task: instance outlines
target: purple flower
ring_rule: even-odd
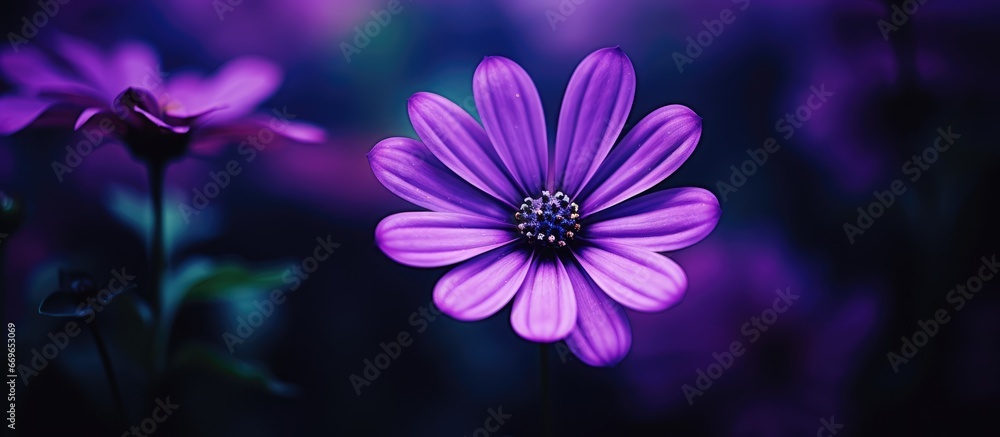
[[[132,42],[122,43],[108,54],[82,40],[63,35],[56,38],[52,54],[29,46],[0,55],[0,70],[15,87],[15,94],[0,96],[0,135],[8,135],[33,125],[71,126],[91,132],[101,132],[127,144],[135,155],[142,158],[164,160],[180,156],[190,148],[202,152],[224,143],[238,141],[268,127],[275,134],[298,141],[313,142],[323,139],[323,131],[310,125],[284,121],[279,125],[270,122],[272,117],[265,115],[251,115],[253,110],[276,90],[282,75],[280,68],[265,60],[248,57],[231,61],[209,78],[188,71],[169,75],[161,72],[156,53],[146,45]]]
[[[415,267],[437,267],[460,263],[438,282],[433,292],[435,304],[444,312],[464,322],[492,316],[513,299],[510,324],[521,337],[538,343],[564,340],[581,360],[596,367],[616,364],[629,352],[632,333],[623,307],[645,312],[662,311],[681,301],[688,283],[682,267],[658,253],[680,249],[701,240],[714,229],[721,212],[716,196],[701,188],[674,188],[631,199],[671,175],[692,153],[701,134],[701,118],[684,105],[665,106],[648,115],[612,149],[629,113],[634,96],[635,76],[631,62],[618,47],[599,50],[583,60],[570,80],[561,111],[554,147],[549,147],[541,102],[532,80],[520,66],[505,57],[486,57],[475,72],[474,94],[482,126],[456,104],[432,93],[418,93],[409,99],[409,116],[421,142],[406,138],[389,138],[376,145],[368,156],[375,175],[391,192],[431,212],[404,212],[387,217],[376,227],[376,243],[392,260]]]

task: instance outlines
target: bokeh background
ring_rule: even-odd
[[[693,247],[671,254],[687,271],[691,284],[683,304],[659,314],[630,313],[634,337],[631,353],[615,368],[588,368],[558,345],[549,348],[555,435],[814,435],[833,417],[839,435],[985,435],[1000,411],[1000,279],[989,281],[959,312],[945,299],[950,289],[976,275],[982,259],[1000,252],[997,226],[996,45],[1000,3],[983,0],[927,0],[885,37],[878,21],[892,22],[896,1],[711,0],[694,2],[622,0],[401,1],[399,12],[349,60],[342,49],[387,1],[276,0],[140,2],[69,0],[28,43],[39,48],[61,33],[76,36],[108,49],[125,40],[141,40],[159,51],[165,73],[191,69],[210,72],[239,55],[260,55],[281,64],[286,80],[261,109],[281,108],[328,130],[325,144],[269,147],[187,224],[176,209],[238,155],[235,147],[175,162],[167,172],[171,280],[210,288],[203,298],[186,300],[170,332],[171,365],[164,379],[150,386],[133,353],[143,347],[142,324],[131,299],[116,299],[99,319],[121,381],[132,425],[148,417],[157,397],[181,406],[153,435],[473,435],[495,409],[511,416],[493,435],[540,435],[539,346],[520,339],[509,326],[509,308],[483,322],[463,323],[428,312],[433,285],[446,269],[413,269],[391,262],[373,243],[374,227],[385,215],[414,208],[385,190],[372,176],[365,155],[376,142],[390,136],[415,136],[406,115],[406,99],[418,90],[440,93],[475,113],[470,80],[483,55],[513,58],[533,76],[545,108],[551,137],[567,81],[579,60],[598,48],[620,45],[635,65],[638,89],[626,132],[644,115],[671,102],[689,106],[705,119],[701,142],[691,159],[659,187],[700,186],[719,194],[724,214],[715,232]],[[0,139],[0,190],[19,199],[24,224],[0,242],[5,321],[16,325],[18,362],[27,362],[66,322],[37,314],[39,301],[56,288],[59,268],[87,271],[102,283],[123,266],[141,285],[149,270],[144,234],[149,218],[144,170],[119,144],[103,144],[60,183],[50,167],[78,139],[65,129],[38,129]],[[85,331],[16,393],[19,435],[123,435],[92,341]],[[222,333],[233,332],[289,266],[300,262],[327,236],[341,246],[247,340],[228,351]],[[843,228],[898,178],[909,188],[852,244]],[[910,361],[894,369],[888,358],[941,307],[952,317]],[[403,331],[414,340],[359,395],[350,379]],[[723,196],[722,182],[771,136],[782,146],[743,185]],[[938,128],[949,128],[962,136],[912,183],[902,166],[934,144]],[[692,403],[683,392],[736,340],[747,350]],[[771,307],[779,288],[802,296],[752,343],[741,327]],[[736,18],[681,69],[674,58],[728,8]],[[833,94],[788,136],[775,123],[798,108],[822,85]],[[4,2],[0,31],[18,33],[40,6],[35,0]]]

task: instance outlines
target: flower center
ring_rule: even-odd
[[[551,247],[564,247],[580,232],[581,226],[579,221],[578,205],[570,201],[569,197],[561,192],[557,192],[554,196],[548,191],[543,191],[540,197],[534,198],[529,197],[525,198],[519,210],[515,215],[519,232],[527,238],[531,244],[541,244]]]

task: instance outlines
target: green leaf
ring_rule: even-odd
[[[273,394],[284,396],[292,396],[297,395],[299,390],[297,386],[283,382],[274,377],[269,370],[261,366],[244,361],[202,343],[191,342],[181,347],[172,359],[172,367],[179,370],[191,369],[200,370],[205,370],[219,374],[241,384],[258,388]]]
[[[240,263],[230,261],[213,266],[206,276],[194,282],[184,294],[184,300],[208,300],[224,298],[233,298],[235,293],[241,295],[247,293],[266,293],[282,285],[282,276],[287,269],[274,268],[276,267],[252,269]]]
[[[164,248],[168,258],[192,242],[201,241],[214,235],[219,226],[218,214],[209,208],[199,211],[199,214],[186,216],[179,208],[164,207]],[[148,247],[152,224],[152,208],[149,194],[123,186],[112,186],[107,191],[105,197],[105,205],[116,218],[141,237]],[[191,203],[182,192],[168,191],[165,195],[165,205],[178,205]]]

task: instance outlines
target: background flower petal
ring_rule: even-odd
[[[6,51],[0,53],[0,70],[11,83],[19,86],[29,93],[34,93],[40,90],[59,90],[65,92],[96,92],[93,88],[86,85],[78,77],[64,71],[53,63],[50,57],[39,50],[29,47],[23,47],[16,52]]]
[[[718,199],[710,191],[700,188],[686,187],[665,190],[628,200],[590,217],[586,232],[587,239],[598,243],[605,242],[615,242],[656,252],[676,250],[692,245],[709,235],[719,221],[721,210]]]
[[[248,114],[275,92],[284,77],[281,68],[270,61],[254,57],[244,57],[229,62],[222,67],[213,76],[206,78],[194,73],[178,73],[170,76],[161,99],[167,104],[167,110],[172,116],[183,117],[199,114],[219,107],[205,118],[213,122],[233,119]]]
[[[29,125],[45,112],[52,104],[50,100],[40,98],[20,96],[0,96],[0,135],[9,135],[19,131]]]
[[[435,286],[433,295],[435,306],[450,316],[463,321],[474,321],[486,318],[496,313],[512,299],[523,283],[533,260],[533,253],[513,243],[482,254],[459,265],[444,275]]]
[[[588,365],[597,366],[613,366],[622,360],[630,350],[632,338],[630,323],[623,307],[606,295],[577,262],[566,262],[566,269],[575,293],[577,308],[577,320],[574,328],[566,339],[567,345],[576,356]]]
[[[536,258],[530,267],[530,271],[515,298],[511,314],[511,325],[516,333],[527,340],[538,342],[553,342],[565,338],[573,328],[577,318],[577,309],[573,286],[561,261],[556,257],[549,258]]]
[[[477,108],[481,116],[484,127],[498,154],[526,196],[537,196],[543,189],[548,168],[548,149],[544,115],[541,102],[536,88],[529,75],[517,63],[502,57],[487,57],[479,65],[474,75],[473,88]]]
[[[388,189],[402,198],[417,205],[434,211],[462,213],[475,215],[480,213],[503,221],[511,215],[510,210],[485,193],[477,189],[451,171],[433,155],[425,145],[413,139],[396,137],[380,141],[368,155],[372,170],[377,179]]]
[[[411,122],[417,134],[437,158],[458,175],[476,187],[490,194],[513,207],[513,202],[519,202],[524,196],[516,187],[483,128],[467,112],[451,101],[439,95],[421,92],[413,95],[408,102],[408,109]]]
[[[581,193],[578,201],[583,217],[593,214],[634,196],[657,184],[675,171],[691,155],[701,135],[701,118],[690,109],[682,105],[670,105],[656,110],[639,122],[606,159]]]
[[[397,262],[416,267],[437,267],[454,264],[508,243],[517,238],[510,224],[479,216],[440,212],[405,212],[392,215],[382,220],[376,228],[376,242],[385,254]]]
[[[668,257],[646,250],[613,243],[603,243],[599,245],[586,245],[575,251],[577,259],[597,285],[614,300],[626,307],[640,311],[651,312],[664,310],[680,302],[687,288],[687,278],[682,268]]]
[[[621,132],[632,106],[635,92],[635,72],[631,62],[619,47],[600,49],[586,57],[578,66],[569,82],[562,104],[558,125],[553,160],[554,171],[550,175],[549,187],[565,192],[574,198],[600,166]]]

